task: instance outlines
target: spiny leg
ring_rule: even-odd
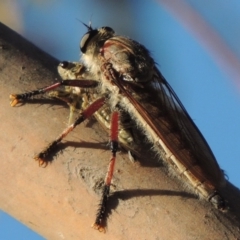
[[[76,87],[89,88],[96,87],[98,84],[98,82],[94,80],[63,80],[56,83],[46,87],[31,91],[20,94],[11,94],[10,97],[11,101],[10,104],[12,107],[16,105],[20,102],[31,98],[34,96],[38,95],[43,94],[56,88],[60,86],[71,86]]]
[[[110,132],[111,130],[110,139],[110,146],[112,154],[112,156],[109,164],[107,173],[105,179],[102,195],[97,213],[96,219],[93,225],[93,228],[98,230],[101,232],[105,232],[104,220],[106,213],[106,208],[108,200],[110,189],[111,182],[112,180],[113,174],[116,158],[116,153],[118,150],[118,127],[119,113],[117,112],[113,112],[112,114],[111,123],[111,127]]]
[[[81,123],[86,119],[90,117],[97,111],[105,104],[105,98],[103,97],[101,98],[100,98],[95,101],[81,113],[79,115],[74,122],[74,123],[67,127],[59,136],[59,137],[52,142],[42,151],[33,158],[38,161],[39,161],[39,165],[44,167],[47,166],[48,162],[48,161],[46,158],[49,154],[57,145],[57,144],[61,142],[63,138],[67,136],[75,127]]]

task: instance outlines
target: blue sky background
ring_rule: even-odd
[[[110,26],[119,34],[131,37],[145,45],[151,52],[161,71],[175,91],[210,145],[221,167],[226,173],[233,184],[240,188],[240,166],[239,162],[240,150],[240,75],[236,75],[233,64],[228,61],[224,63],[223,59],[210,48],[206,47],[201,39],[191,31],[179,20],[178,16],[162,5],[160,1],[151,1],[135,0],[130,1],[96,0],[50,0],[46,1],[16,0],[7,1],[2,0],[0,4],[0,20],[48,53],[60,60],[68,60],[77,61],[79,57],[79,42],[86,29],[77,19],[87,23],[91,20],[93,27]],[[221,0],[187,0],[177,2],[184,2],[200,15],[224,42],[227,46],[238,59],[238,65],[240,70],[240,13],[240,0],[225,1]],[[44,239],[3,212],[0,212],[0,239],[9,240],[16,239],[35,240]],[[209,37],[202,34],[203,39]]]

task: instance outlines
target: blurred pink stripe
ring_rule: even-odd
[[[233,81],[236,86],[240,89],[240,61],[234,53],[228,46],[216,31],[208,25],[206,21],[202,18],[200,14],[196,11],[184,1],[180,0],[177,1],[173,0],[157,0],[163,6],[177,18],[187,28],[191,31],[202,45],[207,48],[208,51],[212,54],[216,61],[220,66],[223,69],[229,74]]]

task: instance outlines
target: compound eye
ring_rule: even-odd
[[[60,66],[64,69],[65,69],[69,66],[69,62],[65,61],[61,62],[60,61],[59,66]]]
[[[101,28],[103,29],[107,32],[113,34],[116,32],[110,27],[106,26]]]
[[[88,32],[82,37],[80,44],[80,49],[82,53],[86,53],[87,48],[88,44],[93,37],[98,33],[98,30],[92,30]]]

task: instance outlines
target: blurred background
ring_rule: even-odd
[[[150,0],[146,1],[142,0],[121,1],[113,0],[21,0],[0,0],[0,21],[20,34],[43,50],[61,61],[65,60],[76,61],[80,59],[79,42],[86,30],[81,21],[87,24],[91,21],[93,27],[110,26],[119,34],[127,36],[140,42],[148,48],[163,74],[175,91],[192,118],[203,134],[215,155],[221,168],[225,171],[231,183],[240,188],[240,166],[239,162],[240,154],[240,46],[240,0],[234,0],[204,0],[200,1],[196,0]],[[0,239],[44,239],[3,212],[0,212]]]

